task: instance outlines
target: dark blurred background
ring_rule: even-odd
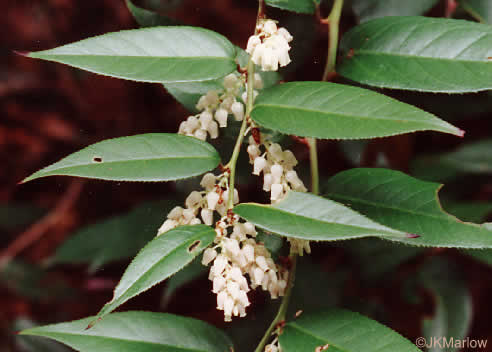
[[[46,267],[46,261],[64,241],[80,228],[129,211],[142,202],[172,197],[180,204],[191,187],[189,183],[125,183],[75,179],[68,177],[52,177],[18,185],[23,178],[75,151],[103,139],[152,132],[174,132],[188,113],[161,85],[138,83],[100,76],[57,64],[17,56],[14,51],[35,51],[47,49],[108,32],[138,27],[122,0],[2,0],[0,16],[0,227],[0,351],[42,351],[40,345],[21,342],[11,333],[31,324],[72,320],[95,314],[111,296],[113,288],[127,264],[124,259],[91,271],[83,264]],[[343,248],[320,246],[314,249],[314,259],[319,271],[317,279],[332,284],[327,288],[339,292],[337,302],[360,309],[396,329],[409,338],[420,336],[422,318],[433,314],[433,296],[424,290],[417,290],[418,302],[409,302],[401,293],[404,289],[403,278],[411,277],[426,256],[444,256],[461,267],[473,300],[474,318],[470,335],[476,338],[491,338],[488,350],[492,351],[492,331],[489,321],[491,314],[492,272],[490,268],[452,250],[430,250],[402,266],[393,276],[369,285],[362,283],[351,260],[350,252]],[[455,137],[430,132],[379,139],[366,143],[320,142],[320,162],[322,175],[326,177],[354,166],[383,166],[409,172],[412,160],[426,152],[445,152],[465,142]],[[255,23],[256,0],[235,0],[148,0],[134,2],[143,7],[157,10],[186,24],[209,28],[225,35],[236,45],[244,47]],[[270,8],[271,17],[278,19],[294,34],[293,63],[284,73],[284,80],[320,80],[326,55],[326,27],[317,24],[314,16],[296,16]],[[465,143],[489,137],[492,125],[489,93],[456,98],[389,92],[400,99],[425,107],[431,106],[440,117],[467,131]],[[172,312],[197,317],[223,327],[221,312],[217,310],[206,277],[185,286],[163,307],[161,285],[126,304],[122,308]],[[492,202],[492,182],[487,174],[470,177],[453,177],[446,189],[456,200]],[[245,170],[240,187],[244,200],[265,200],[253,179],[246,178],[250,171]],[[283,140],[300,158],[303,176],[307,181],[307,149],[303,143],[288,137]],[[253,298],[255,304],[248,316],[259,321],[265,311],[270,311],[268,298],[258,292]],[[347,9],[342,25],[342,31],[356,23],[356,17]],[[437,16],[444,11],[444,1],[428,14]],[[249,329],[247,320],[239,329]],[[49,344],[47,351],[58,349]]]

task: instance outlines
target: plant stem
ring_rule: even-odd
[[[254,76],[255,66],[251,59],[250,59],[247,66],[247,99],[246,110],[237,140],[230,160],[225,167],[228,167],[230,172],[229,185],[229,190],[227,204],[227,209],[232,209],[234,204],[233,204],[235,184],[235,176],[237,160],[239,155],[244,138],[246,130],[250,116],[253,106],[253,96]]]
[[[337,53],[338,45],[339,27],[339,23],[343,6],[344,0],[335,0],[334,4],[330,13],[326,21],[329,27],[329,32],[328,55],[326,64],[322,80],[327,81],[333,76],[335,72]]]
[[[319,171],[318,162],[317,147],[317,143],[316,138],[308,137],[307,139],[309,147],[310,153],[310,157],[311,179],[311,190],[313,194],[319,194]]]
[[[277,326],[285,320],[289,302],[292,294],[292,290],[294,286],[296,269],[297,263],[297,255],[292,253],[289,257],[292,264],[290,270],[289,277],[285,294],[282,298],[282,301],[276,316],[265,333],[262,339],[259,344],[255,350],[255,352],[263,352],[266,344],[270,338],[273,332],[276,330]]]
[[[227,204],[227,209],[232,209],[234,205],[235,175],[237,161],[245,135],[246,130],[254,102],[254,82],[255,66],[250,56],[247,66],[247,98],[245,115],[235,145],[231,158],[225,167],[229,169],[230,174],[229,179],[229,190]],[[255,35],[257,32],[257,27],[260,21],[264,16],[264,0],[259,0],[257,16],[255,27]]]

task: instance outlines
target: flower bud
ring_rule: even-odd
[[[227,127],[227,120],[228,114],[227,110],[223,109],[224,108],[219,108],[215,113],[215,118],[218,123],[220,127]]]
[[[207,130],[210,123],[213,119],[213,118],[212,114],[208,111],[203,111],[200,115],[199,121],[202,129],[203,129]]]
[[[220,198],[219,194],[218,194],[214,191],[207,193],[206,197],[207,201],[207,206],[209,210],[215,210],[215,209]]]
[[[203,129],[199,128],[201,129],[197,129],[194,133],[194,137],[195,137],[201,140],[205,141],[207,138],[207,131]]]
[[[276,23],[272,20],[268,20],[264,22],[263,27],[263,32],[272,35],[277,32],[277,27]]]
[[[242,103],[235,101],[231,106],[231,110],[237,122],[238,121],[242,121],[244,117],[244,107]]]
[[[283,168],[282,166],[278,164],[274,164],[271,168],[271,173],[273,178],[273,182],[276,183],[281,183],[281,178],[283,174]]]
[[[217,254],[216,250],[212,248],[208,248],[204,251],[202,259],[202,264],[206,266],[216,258]]]
[[[214,188],[216,180],[216,176],[215,175],[211,173],[208,173],[204,175],[200,183],[200,185],[208,191],[212,190]]]
[[[222,276],[215,276],[213,280],[213,287],[212,292],[217,293],[218,293],[224,289],[226,284],[226,279]]]
[[[260,155],[260,150],[257,145],[253,144],[250,144],[249,146],[248,144],[247,151],[248,152],[250,159],[251,162],[253,160]]]
[[[283,27],[282,27],[277,30],[277,34],[281,35],[287,42],[291,42],[293,40],[293,36],[288,32],[288,30]]]
[[[190,222],[189,224],[192,225],[196,225],[201,224],[201,220],[198,218],[193,218]]]
[[[219,127],[216,121],[211,121],[208,126],[207,131],[209,132],[211,139],[215,139],[218,138],[219,134]]]
[[[267,266],[266,260],[264,256],[257,256],[255,260],[256,264],[264,271],[266,271],[268,268],[268,264]]]
[[[250,37],[247,44],[246,52],[250,54],[252,54],[252,53],[259,44],[261,44],[261,40],[259,36],[254,35]]]
[[[271,186],[273,183],[273,177],[271,173],[265,173],[264,176],[263,190],[267,192],[271,190]]]
[[[179,225],[178,221],[170,219],[167,219],[161,226],[158,230],[158,235],[159,235],[168,231],[178,226]]]
[[[194,131],[195,129],[199,128],[199,123],[198,119],[194,116],[189,116],[187,120],[187,124],[189,127],[189,129]]]
[[[202,196],[199,191],[194,191],[190,193],[190,194],[186,199],[185,203],[187,208],[193,208],[199,205],[199,204],[202,200]]]
[[[191,220],[195,218],[195,214],[193,210],[191,209],[184,209],[183,212],[183,217],[185,221],[185,222],[189,223]]]
[[[213,223],[213,211],[205,208],[204,207],[201,211],[201,216],[204,223],[205,224],[209,226],[211,226]]]
[[[223,78],[224,79],[223,84],[226,89],[234,89],[238,81],[238,77],[232,73]]]
[[[282,184],[274,183],[271,187],[271,196],[270,198],[273,202],[274,200],[278,200],[281,198],[283,191],[283,186]]]
[[[265,158],[260,156],[261,157],[256,157],[254,160],[254,169],[253,174],[255,175],[259,175],[263,169],[264,169],[267,164],[267,162]]]
[[[167,217],[168,219],[177,220],[182,216],[183,212],[183,208],[179,206],[174,207],[169,213]]]

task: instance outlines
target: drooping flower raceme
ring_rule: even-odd
[[[231,321],[232,316],[238,316],[242,317],[246,315],[246,308],[250,303],[247,296],[247,292],[258,287],[269,292],[273,299],[283,296],[287,285],[288,271],[276,265],[271,257],[270,253],[263,244],[256,242],[257,232],[253,224],[246,222],[240,222],[237,215],[223,217],[216,225],[217,236],[215,240],[216,246],[205,251],[201,262],[206,265],[213,261],[209,274],[209,278],[213,284],[213,292],[217,294],[217,309],[224,311],[225,321]],[[216,250],[220,248],[220,254]],[[248,281],[246,275],[250,277]]]
[[[257,26],[257,34],[250,37],[248,41],[246,52],[250,54],[254,63],[261,66],[264,71],[277,71],[279,66],[281,67],[285,66],[291,62],[288,52],[289,52],[290,48],[289,42],[291,42],[293,38],[285,28],[278,28],[274,20],[264,20]]]
[[[294,169],[298,162],[294,154],[289,150],[283,150],[279,144],[273,143],[266,139],[260,133],[260,143],[250,136],[247,150],[250,162],[253,166],[253,174],[259,176],[263,172],[263,190],[270,193],[271,202],[274,204],[282,200],[290,189],[300,192],[307,192],[306,188]],[[310,254],[310,248],[309,241],[292,238],[288,238],[291,245],[291,251],[300,255],[305,251]]]
[[[241,121],[244,119],[246,98],[245,93],[246,86],[245,77],[236,73],[231,73],[224,78],[223,82],[224,90],[212,90],[208,92],[200,98],[196,106],[197,110],[201,111],[199,114],[190,116],[180,124],[178,133],[181,134],[198,138],[205,141],[209,135],[212,140],[218,138],[219,134],[219,128],[223,128],[227,127],[229,115],[233,115],[236,121]],[[254,88],[260,89],[264,86],[260,75],[255,73]],[[242,99],[245,103],[238,100],[243,90]],[[254,95],[259,94],[255,91]]]

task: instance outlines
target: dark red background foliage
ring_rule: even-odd
[[[90,74],[63,65],[30,59],[14,54],[12,50],[33,51],[47,49],[103,33],[137,27],[123,0],[2,0],[0,17],[0,204],[30,203],[46,209],[58,216],[42,225],[42,236],[15,256],[31,263],[39,263],[54,251],[74,229],[125,211],[142,201],[173,193],[173,183],[116,183],[90,180],[78,181],[68,177],[52,177],[21,185],[17,183],[36,170],[92,143],[109,138],[151,132],[175,132],[180,121],[186,117],[186,111],[159,85],[137,83]],[[111,297],[112,289],[125,267],[125,263],[118,263],[89,276],[85,267],[58,267],[50,273],[43,284],[48,288],[60,280],[77,291],[76,295],[60,300],[49,299],[31,300],[4,285],[0,289],[0,351],[13,351],[12,323],[19,317],[28,317],[41,323],[76,319],[94,314]],[[228,36],[234,44],[244,47],[254,25],[256,10],[256,1],[186,0],[170,14],[187,24],[210,28]],[[423,291],[424,303],[416,307],[401,300],[398,276],[389,287],[365,289],[354,276],[347,284],[346,295],[354,298],[385,303],[392,313],[390,319],[393,327],[411,339],[419,336],[422,316],[432,314],[432,301]],[[376,153],[383,150],[393,168],[407,171],[409,160],[419,151],[441,150],[461,143],[457,138],[435,133],[379,139],[371,142],[363,157],[363,166],[374,166]],[[492,270],[459,255],[454,251],[446,251],[443,255],[449,255],[466,268],[467,280],[473,292],[475,318],[471,334],[472,338],[490,338],[488,351],[492,351],[492,330],[489,324],[492,308],[489,304],[492,288]],[[214,297],[209,293],[208,284],[203,281],[184,289],[171,303],[170,311],[200,318],[222,326],[222,315],[214,309]],[[326,30],[321,24],[316,30],[315,45],[299,69],[287,76],[287,80],[319,80],[325,60]],[[320,161],[323,176],[328,176],[351,166],[343,158],[335,142],[321,142],[320,147]],[[325,271],[335,271],[346,266],[347,257],[342,250],[314,251]],[[492,127],[490,121],[468,118],[456,124],[466,130],[468,141],[487,136]],[[158,310],[160,290],[151,290],[122,308]],[[462,197],[473,200],[492,200],[492,182],[484,186],[470,188]],[[0,248],[6,249],[14,240],[40,230],[31,227],[0,235]],[[418,259],[400,269],[396,275],[411,275],[419,265]],[[306,160],[307,154],[302,142],[293,147],[300,159]],[[255,310],[264,308],[263,296],[258,296]],[[344,23],[345,29],[355,21],[348,13]],[[429,254],[443,254],[438,249]]]

